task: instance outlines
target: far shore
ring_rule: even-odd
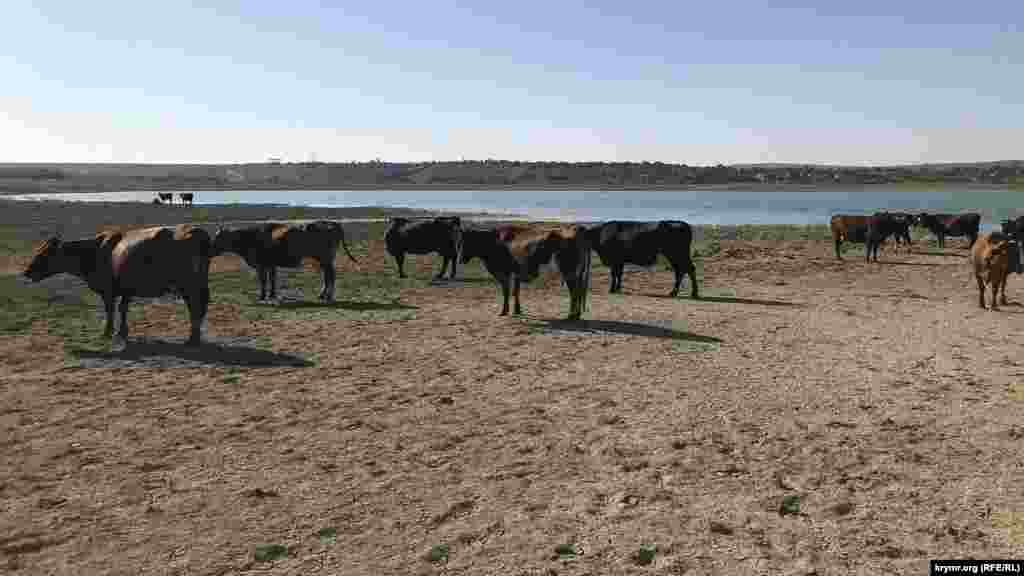
[[[1021,191],[1019,186],[973,183],[949,183],[945,182],[925,183],[894,183],[866,184],[825,182],[810,184],[779,184],[737,183],[728,184],[614,185],[570,184],[563,185],[539,184],[422,184],[406,183],[330,185],[252,184],[205,186],[132,187],[97,184],[93,185],[76,184],[72,186],[46,185],[0,182],[0,196],[39,194],[71,194],[137,192],[157,194],[157,193],[249,191],[282,191],[286,192],[307,191],[387,191],[400,190],[413,192],[420,191],[481,191],[492,192],[541,191],[561,192],[582,191],[624,192],[634,191],[699,192],[719,191],[778,192],[855,191],[882,191],[895,189],[909,191],[928,191],[946,189],[989,191],[994,190]]]

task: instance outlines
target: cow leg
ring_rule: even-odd
[[[454,280],[456,277],[457,270],[456,270],[458,258],[458,251],[454,251],[450,257],[451,267],[450,279]]]
[[[326,302],[333,302],[335,298],[336,278],[336,271],[333,262],[323,269],[325,276],[324,298]]]
[[[979,293],[979,304],[982,309],[985,309],[985,290],[984,281],[980,275],[976,275],[976,279],[978,287]]]
[[[265,267],[259,266],[257,269],[258,281],[260,290],[259,294],[258,301],[264,301],[266,296],[266,279],[267,271]]]
[[[520,288],[521,282],[520,278],[517,274],[514,279],[514,289],[513,289],[515,305],[514,311],[515,315],[522,315],[522,310],[520,302]]]
[[[834,240],[836,258],[841,260],[842,258],[840,250],[841,246],[841,242],[838,238]]]
[[[119,305],[119,314],[118,339],[126,345],[127,344],[128,330],[127,313],[130,300],[130,296],[122,296]]]
[[[1000,282],[997,280],[993,280],[991,283],[992,300],[991,307],[992,310],[998,310],[998,301],[997,299],[999,290]]]
[[[406,278],[406,275],[404,271],[404,253],[400,253],[394,256],[396,261],[399,273],[399,278]]]
[[[269,296],[271,300],[276,300],[277,296],[276,290],[277,284],[277,266],[269,266],[268,269],[268,280],[270,296]]]
[[[104,306],[106,314],[105,325],[103,336],[106,339],[111,338],[113,334],[113,327],[115,311],[115,304],[116,298],[108,293],[104,293],[102,296]]]
[[[687,264],[687,274],[691,283],[691,298],[695,300],[699,298],[699,293],[696,275],[696,271],[695,266],[692,260],[688,260]]]
[[[201,342],[201,326],[207,312],[209,301],[209,291],[208,286],[202,286],[197,290],[193,290],[189,293],[185,295],[185,302],[189,312],[190,318],[190,337],[185,343],[186,346],[199,346]]]
[[[510,285],[510,277],[506,275],[498,280],[501,287],[503,298],[503,306],[500,316],[507,316],[509,313]]]

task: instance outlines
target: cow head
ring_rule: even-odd
[[[461,232],[461,263],[465,264],[476,257],[483,257],[489,249],[489,247],[497,242],[495,231],[478,230],[468,229]]]
[[[34,282],[38,282],[63,271],[63,242],[59,236],[55,236],[46,240],[36,248],[33,258],[22,276]]]
[[[212,256],[218,256],[226,252],[234,251],[236,242],[239,236],[239,232],[219,227],[212,241]]]

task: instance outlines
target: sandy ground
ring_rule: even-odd
[[[981,311],[962,242],[949,240],[943,254],[884,252],[882,264],[865,264],[857,251],[837,263],[827,242],[722,242],[722,252],[705,260],[704,300],[669,299],[670,271],[627,270],[623,295],[607,295],[607,271],[597,269],[586,323],[563,323],[569,297],[552,277],[522,290],[526,317],[500,318],[495,286],[483,281],[428,283],[433,256],[414,259],[419,284],[401,292],[401,313],[338,317],[335,310],[311,308],[301,322],[247,321],[213,298],[207,335],[228,350],[175,370],[147,367],[145,357],[177,355],[187,327],[172,302],[152,304],[132,332],[150,346],[117,366],[79,367],[64,360],[59,343],[39,325],[28,335],[0,337],[0,565],[10,574],[785,574],[925,574],[930,558],[1024,558],[1022,449],[1024,401],[1021,280],[1010,278],[1010,307]],[[233,362],[231,345],[259,336],[268,367]],[[364,268],[394,275],[380,239],[372,239]],[[268,543],[288,546],[287,558],[259,563],[253,552]],[[336,528],[336,541],[325,545],[315,535],[323,528]],[[643,545],[656,548],[650,565],[637,554]],[[223,258],[215,270],[237,268],[238,259]],[[576,554],[555,553],[562,544],[573,544]],[[313,356],[311,366],[281,365]],[[339,275],[352,264],[338,260]]]

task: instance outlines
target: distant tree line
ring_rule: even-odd
[[[804,165],[726,165],[699,166],[653,162],[525,162],[488,159],[484,160],[396,163],[379,161],[339,163],[310,162],[219,165],[79,165],[74,168],[8,165],[0,167],[0,187],[13,188],[12,181],[53,188],[90,189],[132,188],[139,189],[228,188],[269,186],[303,188],[324,188],[365,185],[426,186],[545,186],[618,187],[740,185],[856,185],[922,183],[955,183],[1017,186],[1024,183],[1024,161],[867,167]]]

